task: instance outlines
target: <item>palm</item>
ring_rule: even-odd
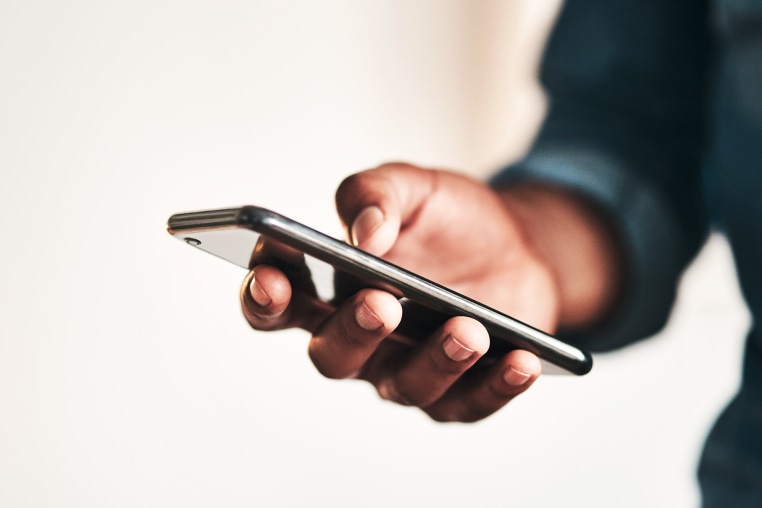
[[[444,172],[438,174],[438,183],[434,192],[426,198],[409,222],[403,221],[397,241],[384,257],[388,260],[547,331],[552,332],[556,325],[557,299],[555,286],[549,272],[526,247],[518,229],[500,200],[493,191],[482,184],[459,175]]]
[[[391,293],[363,287],[335,309],[292,297],[291,287],[284,273],[269,265],[258,265],[247,278],[241,294],[244,314],[254,328],[270,330],[298,326],[313,332],[309,348],[310,358],[322,374],[334,378],[357,377],[371,382],[385,399],[419,407],[437,421],[475,421],[495,412],[515,396],[525,391],[541,373],[538,357],[517,349],[490,363],[474,368],[490,346],[487,330],[475,320],[457,316],[436,325],[414,306],[403,308]],[[557,322],[558,290],[548,270],[525,244],[514,219],[495,192],[479,183],[454,174],[420,169],[404,164],[390,164],[346,178],[338,188],[336,198],[337,210],[351,240],[360,247],[551,333]],[[433,325],[429,335],[412,349],[385,339],[397,333],[405,337],[404,323],[412,323],[412,336]],[[409,319],[401,319],[407,310]]]

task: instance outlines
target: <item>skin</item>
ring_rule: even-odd
[[[349,241],[363,249],[553,334],[560,327],[577,329],[592,326],[610,311],[621,288],[622,261],[610,228],[591,205],[578,196],[556,188],[524,184],[497,190],[457,173],[425,169],[394,162],[349,177],[337,188],[336,207]],[[270,265],[256,265],[244,280],[241,291],[243,314],[257,331],[299,327],[312,333],[308,353],[319,372],[330,378],[358,378],[372,383],[382,398],[421,409],[434,420],[472,422],[487,417],[528,389],[541,373],[539,358],[529,352],[516,350],[489,365],[475,363],[489,349],[489,335],[480,323],[464,316],[450,319],[420,345],[409,347],[388,338],[400,321],[402,310],[395,296],[377,289],[363,289],[335,310],[293,292],[286,275]]]

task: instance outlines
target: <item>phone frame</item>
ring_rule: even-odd
[[[194,246],[192,233],[234,228],[245,228],[290,246],[367,282],[369,286],[381,288],[448,316],[467,316],[482,322],[491,337],[490,356],[500,355],[514,349],[523,349],[536,354],[547,367],[548,362],[564,373],[583,375],[591,371],[593,362],[590,353],[565,343],[527,324],[416,274],[270,210],[255,206],[240,207],[178,213],[169,218],[167,229],[170,234]],[[207,250],[211,253],[230,260],[220,254]]]

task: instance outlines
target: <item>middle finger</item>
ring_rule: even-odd
[[[455,317],[450,319],[420,346],[409,354],[405,360],[395,366],[387,364],[379,366],[377,373],[366,372],[364,376],[373,382],[381,396],[386,399],[419,407],[425,407],[435,402],[480,358],[485,354],[489,347],[489,336],[484,326],[473,319],[465,317]]]

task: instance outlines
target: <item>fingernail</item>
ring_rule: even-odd
[[[255,302],[259,305],[263,307],[269,306],[272,300],[257,282],[256,276],[253,276],[251,281],[249,285],[249,290],[252,297]]]
[[[383,326],[383,322],[372,312],[364,300],[356,307],[355,318],[358,325],[365,330],[370,331],[374,331],[379,329]]]
[[[510,367],[504,371],[503,377],[504,381],[509,385],[517,387],[523,385],[530,379],[531,375],[517,370],[512,367]]]
[[[458,341],[454,336],[450,335],[444,340],[443,347],[444,351],[447,356],[454,361],[462,361],[467,359],[474,354],[474,350],[468,348]]]
[[[371,206],[364,209],[357,217],[353,223],[351,229],[351,240],[354,246],[358,246],[369,237],[383,224],[384,216],[380,208],[376,206]]]

